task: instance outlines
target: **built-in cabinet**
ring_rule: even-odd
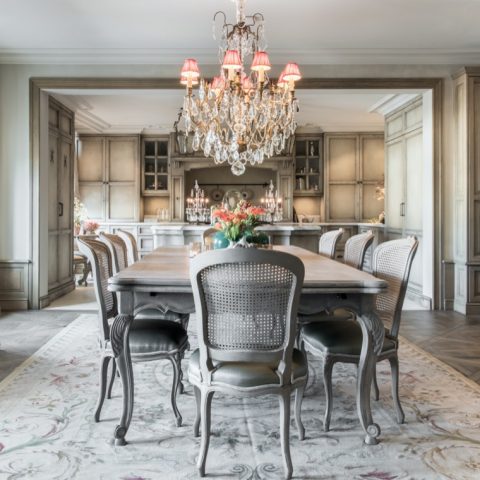
[[[333,222],[352,221],[365,221],[377,217],[384,209],[384,203],[382,199],[378,199],[377,188],[383,187],[384,177],[384,135],[369,133],[329,133],[324,136],[325,182],[325,220]]]
[[[73,205],[72,200],[73,180],[74,140],[74,114],[68,109],[51,97],[49,97],[48,150],[48,269],[48,297],[42,300],[46,305],[50,301],[74,288],[73,271]]]
[[[85,206],[90,218],[101,222],[138,221],[140,216],[140,190],[139,186],[140,168],[139,156],[140,144],[140,137],[135,135],[127,136],[111,136],[83,135],[77,139],[77,157],[78,189],[81,201]]]
[[[410,276],[408,290],[411,298],[424,306],[430,307],[430,299],[423,296],[423,253],[424,249],[423,240],[424,219],[423,215],[424,193],[428,188],[424,178],[423,112],[422,97],[415,100],[386,116],[385,159],[385,179],[386,183],[385,196],[385,233],[388,239],[403,238],[413,234],[419,241],[419,247],[413,262]]]

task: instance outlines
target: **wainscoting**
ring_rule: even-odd
[[[29,306],[30,278],[30,269],[31,263],[29,260],[21,261],[4,261],[0,260],[0,310],[27,310]]]

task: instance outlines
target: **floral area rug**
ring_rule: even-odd
[[[186,381],[186,393],[179,396],[178,404],[184,420],[183,427],[176,428],[170,405],[171,366],[167,360],[134,365],[135,385],[135,410],[125,447],[114,447],[112,439],[121,408],[121,384],[116,382],[113,399],[105,401],[101,422],[97,424],[92,419],[98,388],[98,356],[95,315],[82,315],[18,368],[0,384],[0,479],[85,479],[92,480],[197,479],[195,464],[200,439],[193,438],[194,398],[191,386]],[[381,443],[375,447],[362,444],[364,436],[356,414],[355,397],[355,367],[338,365],[334,369],[334,402],[331,432],[323,433],[322,426],[324,403],[321,361],[310,357],[310,380],[303,406],[306,440],[298,441],[293,422],[290,439],[295,479],[319,479],[397,480],[404,479],[480,479],[480,388],[455,371],[404,340],[400,354],[401,378],[401,394],[407,422],[400,426],[396,424],[391,398],[388,362],[379,364],[380,402],[372,402],[374,419],[382,428]],[[270,396],[248,399],[219,396],[214,398],[212,408],[212,437],[207,463],[207,476],[218,479],[271,479],[284,478],[279,438],[279,414],[277,398]],[[188,358],[184,362],[184,371],[187,367]]]

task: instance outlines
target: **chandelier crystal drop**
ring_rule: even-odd
[[[225,12],[217,12],[214,17],[214,39],[217,18],[223,17],[223,25],[220,31],[219,55],[221,62],[220,74],[210,82],[201,79],[198,64],[195,59],[186,59],[181,72],[181,83],[187,87],[182,112],[186,133],[193,134],[192,147],[195,151],[201,149],[206,157],[211,157],[216,164],[229,164],[234,175],[243,175],[247,165],[261,164],[265,159],[282,153],[286,146],[288,138],[294,134],[296,127],[295,115],[298,110],[298,102],[295,96],[295,82],[302,78],[297,63],[289,63],[281,73],[276,84],[269,79],[268,73],[271,69],[271,64],[268,56],[263,15],[259,13],[249,16],[245,16],[245,0],[236,0],[237,24],[228,23]],[[250,72],[248,75],[243,63],[251,56]],[[193,87],[198,85],[198,93],[193,95]]]

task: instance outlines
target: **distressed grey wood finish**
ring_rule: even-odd
[[[375,295],[387,288],[387,283],[367,273],[294,246],[279,246],[274,249],[298,256],[305,265],[305,276],[301,295],[312,295],[318,302],[318,311],[323,310],[330,312],[338,308],[345,308],[354,313],[362,328],[363,342],[358,372],[357,407],[359,418],[366,435],[365,442],[369,444],[377,443],[381,428],[372,421],[370,402],[370,391],[376,354],[380,353],[383,344],[384,326],[374,309]],[[142,305],[154,303],[160,311],[174,311],[180,313],[194,313],[194,307],[189,272],[190,263],[188,247],[168,247],[157,249],[145,258],[109,279],[109,289],[120,294],[119,316],[115,319],[113,327],[120,344],[128,345],[128,328],[133,319],[134,313]],[[132,394],[128,388],[124,398],[124,411],[119,431],[123,440],[128,429],[129,419],[127,412],[130,402],[126,401]],[[125,348],[119,361],[125,364],[119,369],[122,375],[131,373],[129,351]],[[125,378],[124,385],[128,386],[127,382],[134,382]]]

